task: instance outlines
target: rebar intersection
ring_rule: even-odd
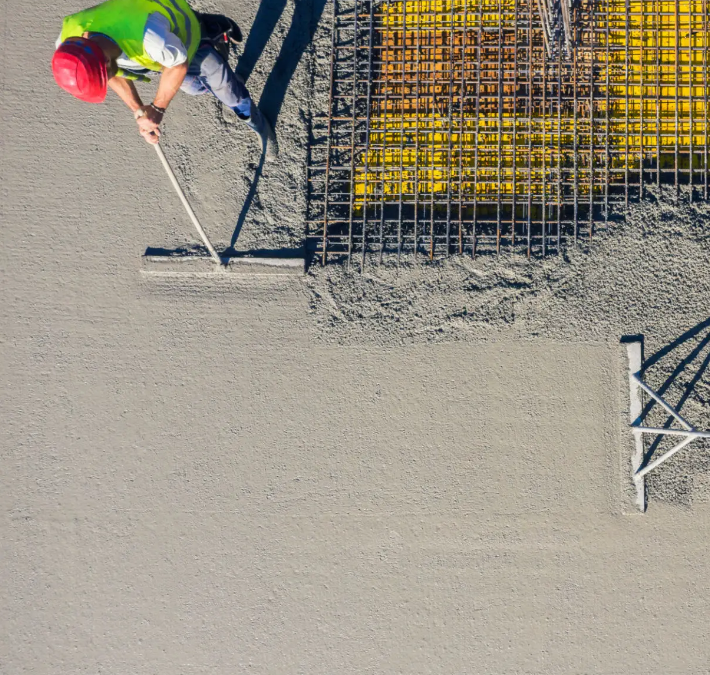
[[[328,114],[315,125],[309,168],[309,240],[322,260],[358,257],[363,266],[368,257],[411,253],[432,258],[520,248],[529,256],[557,252],[568,243],[585,243],[617,213],[651,189],[657,196],[679,198],[682,185],[690,185],[690,198],[708,196],[707,3],[699,0],[589,0],[573,7],[571,54],[559,48],[550,59],[539,6],[535,0],[342,0],[334,3]]]

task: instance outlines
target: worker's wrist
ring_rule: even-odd
[[[134,117],[138,122],[141,118],[145,117],[155,124],[160,124],[163,118],[165,111],[152,103],[139,107],[134,113]]]

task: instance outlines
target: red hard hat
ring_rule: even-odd
[[[81,100],[93,103],[100,103],[105,99],[107,91],[107,71],[106,58],[101,48],[91,40],[81,37],[74,37],[66,40],[55,51],[52,61],[52,71],[59,86]]]

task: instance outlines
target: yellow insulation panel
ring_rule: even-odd
[[[378,5],[368,148],[360,156],[352,182],[358,203],[369,198],[424,200],[435,195],[448,195],[453,199],[493,199],[531,196],[557,198],[573,183],[578,195],[600,190],[606,181],[623,182],[626,173],[644,164],[665,169],[689,165],[691,152],[696,169],[707,162],[708,122],[707,89],[708,41],[707,8],[702,0],[603,0],[580,10],[575,19],[578,42],[573,57],[547,56],[536,6],[510,0],[411,0]]]

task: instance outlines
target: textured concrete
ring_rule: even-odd
[[[378,315],[369,315],[369,287],[349,300],[323,293],[324,279],[148,279],[138,271],[145,247],[190,241],[189,224],[149,148],[136,137],[133,121],[116,102],[88,108],[60,93],[47,68],[61,15],[79,7],[68,2],[31,4],[10,0],[2,14],[2,114],[0,302],[0,673],[6,675],[251,673],[506,673],[706,673],[710,657],[708,640],[710,505],[698,499],[687,509],[650,499],[648,514],[634,516],[625,494],[629,434],[624,427],[626,370],[617,345],[625,309],[618,286],[588,305],[618,312],[606,320],[596,311],[574,324],[564,307],[585,308],[584,294],[602,267],[572,265],[574,276],[543,284],[537,313],[528,296],[509,301],[469,286],[468,310],[490,299],[492,333],[431,325],[432,303],[413,294],[401,317],[430,316],[428,326],[406,320],[406,343],[393,315],[384,341]],[[181,98],[176,102],[166,140],[173,157],[188,157],[180,173],[209,223],[224,223],[216,239],[227,243],[255,161],[249,136],[221,122],[215,105]],[[275,195],[277,214],[289,205],[293,220],[268,232],[270,246],[299,244],[303,194],[294,192],[304,171],[306,120],[299,112],[307,79],[304,61],[296,71],[282,107],[286,153],[258,184]],[[675,319],[670,288],[651,296],[664,331],[647,350],[661,365],[672,339],[707,318],[694,310]],[[257,90],[298,7],[289,4],[252,78]],[[245,241],[258,243],[270,206],[245,223]],[[349,339],[323,338],[330,320],[358,326]],[[252,0],[229,10],[248,28],[258,5]],[[514,317],[524,308],[541,329],[526,332]],[[361,279],[343,274],[343,284],[382,283],[371,271]],[[640,304],[633,324],[653,327],[647,306]],[[676,466],[693,466],[678,453]],[[694,398],[690,412],[706,410]],[[322,318],[327,304],[337,317]],[[694,265],[699,289],[706,282]]]
[[[224,295],[193,296],[188,303],[145,287],[131,295],[131,275],[125,274],[110,314],[93,296],[53,292],[40,313],[14,308],[12,329],[3,328],[4,345],[13,345],[4,371],[2,578],[0,620],[8,639],[0,655],[3,673],[387,672],[604,673],[635,672],[704,672],[710,654],[706,639],[708,513],[656,507],[645,516],[626,516],[620,488],[620,381],[626,376],[616,350],[605,346],[543,343],[417,346],[395,351],[382,348],[312,347],[302,324],[303,300],[291,290],[226,288]]]

